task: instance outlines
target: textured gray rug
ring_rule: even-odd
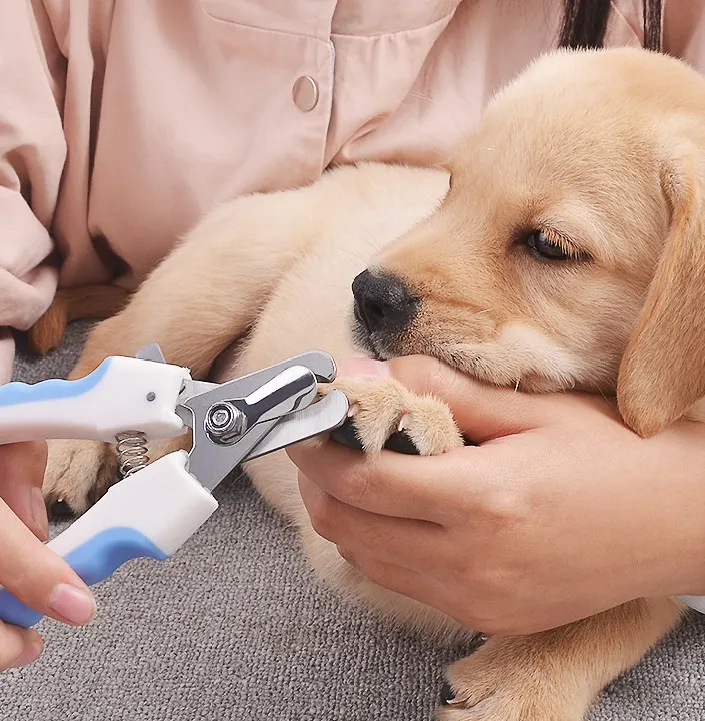
[[[297,550],[294,536],[262,502],[245,478],[227,480],[217,492],[221,508],[176,556],[167,562],[139,561],[129,563],[96,589],[100,612],[88,628],[76,629],[43,620],[39,628],[47,641],[44,656],[31,667],[0,674],[0,718],[4,721],[189,721],[205,720],[358,721],[419,721],[431,718],[444,664],[461,651],[434,646],[418,637],[391,629],[362,609],[349,607],[314,580]],[[705,618],[693,615],[686,624],[604,694],[590,721],[705,720]],[[16,377],[32,382],[48,377],[63,377],[76,357],[86,326],[74,326],[65,348],[39,361],[21,358]]]

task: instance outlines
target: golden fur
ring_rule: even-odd
[[[340,359],[357,353],[351,335],[351,280],[366,267],[401,278],[419,299],[418,314],[403,334],[371,341],[378,357],[424,352],[488,382],[540,393],[574,388],[615,397],[624,421],[640,435],[649,436],[687,414],[698,418],[696,403],[705,395],[705,244],[704,239],[705,79],[678,61],[642,50],[556,53],[540,59],[491,102],[479,127],[468,134],[445,170],[370,164],[334,169],[313,185],[298,190],[240,198],[214,210],[147,279],[124,310],[95,328],[71,377],[83,376],[109,354],[131,355],[148,342],[159,341],[168,361],[222,379],[246,373],[312,348],[324,348]],[[456,701],[438,712],[438,719],[473,721],[579,721],[603,686],[639,660],[647,649],[677,622],[683,608],[672,599],[638,600],[577,623],[525,637],[492,638],[478,652],[447,670]],[[344,562],[331,544],[315,534],[298,493],[295,469],[282,451],[246,464],[248,473],[263,496],[298,527],[304,548],[319,574],[347,594],[415,627],[451,637],[470,632],[440,613],[374,585]],[[462,442],[445,405],[415,397],[389,379],[370,384],[340,379],[357,410],[356,425],[368,452],[376,452],[401,422],[424,453],[440,453]],[[114,474],[114,453],[105,445],[64,441],[51,444],[44,491],[49,501],[63,497],[78,513],[104,492]],[[546,261],[528,252],[525,236],[537,229],[575,256],[574,260]],[[155,449],[157,456],[176,447],[170,441]]]

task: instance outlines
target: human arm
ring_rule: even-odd
[[[0,116],[0,383],[9,381],[14,354],[14,343],[10,329],[26,330],[44,311],[51,301],[56,288],[57,272],[46,260],[54,248],[49,231],[52,224],[67,151],[61,116],[64,91],[65,63],[54,37],[52,26],[41,2],[6,3],[0,28],[0,96],[3,100]]]

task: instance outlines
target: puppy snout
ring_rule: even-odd
[[[368,333],[383,331],[392,332],[401,330],[407,327],[417,312],[419,299],[411,293],[402,280],[390,275],[377,275],[365,270],[354,279],[352,289],[355,301],[354,306],[355,317],[364,325]]]

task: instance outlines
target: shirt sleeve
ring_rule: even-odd
[[[57,271],[50,259],[54,245],[50,235],[66,154],[66,143],[63,131],[61,109],[65,92],[66,60],[60,52],[50,20],[40,0],[19,0],[3,4],[3,18],[0,24],[0,383],[9,380],[14,356],[14,345],[10,329],[26,330],[41,316],[51,302],[57,286]]]

